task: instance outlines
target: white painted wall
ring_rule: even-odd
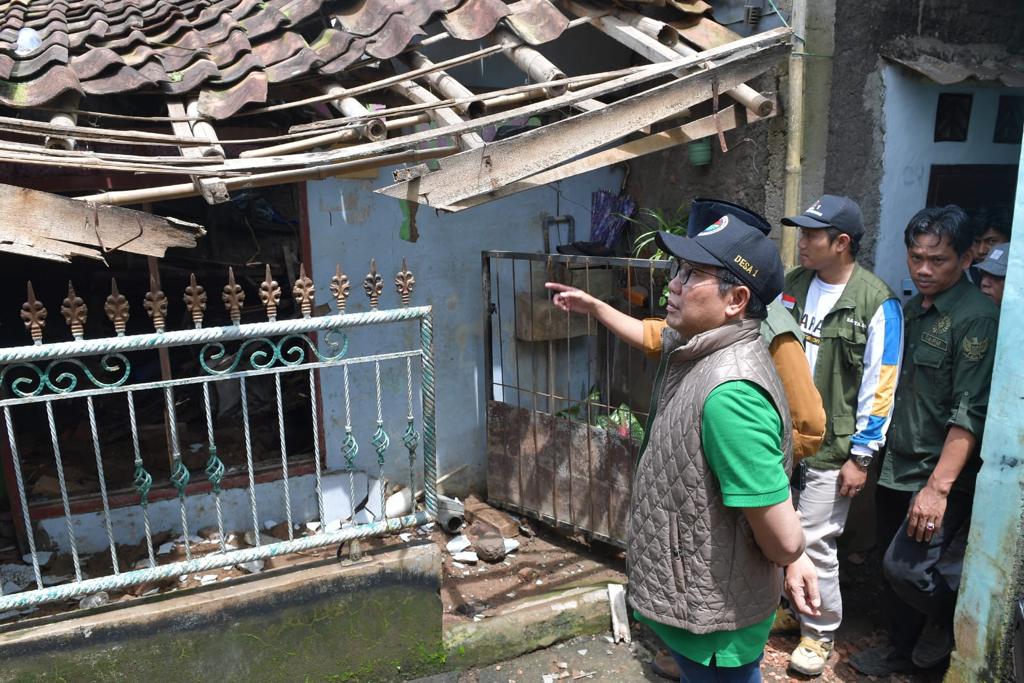
[[[958,164],[1017,164],[1021,151],[1020,145],[992,143],[999,95],[1022,95],[1024,90],[990,87],[940,86],[910,75],[901,67],[885,64],[882,71],[884,87],[884,148],[879,237],[875,260],[875,272],[899,294],[903,278],[908,277],[903,240],[903,232],[909,219],[925,205],[931,166]],[[939,93],[970,93],[974,95],[968,137],[965,142],[934,142],[934,123]]]
[[[399,238],[403,205],[372,190],[390,183],[391,169],[383,169],[375,180],[333,179],[306,184],[317,304],[331,301],[326,285],[338,262],[353,281],[352,311],[367,309],[360,283],[372,258],[376,258],[386,286],[381,308],[398,306],[393,280],[404,255],[417,280],[412,303],[433,305],[437,409],[437,443],[439,475],[469,465],[446,488],[459,495],[470,487],[482,491],[486,477],[483,318],[481,283],[481,250],[542,252],[542,218],[566,213],[575,217],[578,240],[589,238],[591,192],[600,189],[618,190],[622,172],[608,168],[561,182],[555,187],[543,187],[454,214],[440,214],[421,206],[417,214],[419,238],[415,244]],[[383,419],[392,443],[386,454],[385,476],[398,481],[407,481],[408,459],[400,438],[406,425],[406,368],[403,361],[381,364]],[[376,422],[374,369],[371,365],[354,368],[350,374],[352,424],[360,449],[357,466],[374,474],[378,468],[370,441]],[[340,372],[323,373],[323,405],[327,468],[334,471],[345,466],[341,450],[345,423],[344,383]],[[353,333],[349,355],[361,355],[418,346],[416,325],[401,324]],[[511,328],[511,271],[502,271],[503,332],[509,336]],[[584,380],[573,379],[573,390],[585,391]],[[564,229],[560,238],[552,235],[553,245],[568,241]],[[529,287],[520,270],[519,289]],[[564,377],[563,369],[556,369],[556,377]],[[572,376],[579,378],[586,372],[577,370]],[[506,354],[506,374],[511,372]]]

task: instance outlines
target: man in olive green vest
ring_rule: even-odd
[[[890,645],[863,651],[850,658],[852,666],[863,673],[878,676],[944,665],[954,645],[953,620],[973,502],[975,479],[980,466],[980,443],[986,417],[998,325],[998,310],[992,301],[969,282],[963,272],[969,263],[972,237],[966,214],[957,206],[923,209],[911,219],[904,233],[909,273],[919,293],[904,304],[906,343],[887,453],[881,467],[876,498],[879,546],[886,549],[882,566],[891,591],[884,602],[890,614]]]
[[[847,197],[825,195],[800,215],[784,218],[782,223],[800,228],[798,245],[801,266],[787,273],[782,301],[796,319],[804,334],[805,351],[826,415],[826,436],[817,454],[805,461],[804,488],[795,495],[807,541],[807,553],[817,568],[822,604],[819,616],[801,616],[801,641],[790,657],[790,668],[806,675],[820,676],[834,647],[834,637],[843,616],[836,540],[843,532],[853,497],[865,486],[868,469],[883,444],[893,407],[893,398],[902,349],[902,313],[898,299],[883,281],[857,264],[855,259],[864,230],[859,206]]]

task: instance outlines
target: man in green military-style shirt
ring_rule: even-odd
[[[887,602],[892,619],[891,647],[866,650],[851,658],[851,664],[864,674],[881,675],[944,664],[954,644],[952,624],[973,500],[975,478],[980,465],[978,453],[987,409],[998,322],[998,308],[962,275],[969,262],[972,239],[966,214],[957,206],[923,209],[910,220],[905,232],[909,271],[919,293],[904,305],[905,346],[886,455],[877,485],[878,543],[887,548],[882,565],[893,594]]]

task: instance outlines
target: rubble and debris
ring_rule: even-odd
[[[625,587],[620,584],[608,584],[608,597],[611,609],[612,623],[612,631],[616,642],[622,641],[628,644],[632,642],[625,599]]]
[[[455,553],[451,556],[454,561],[466,564],[475,564],[479,561],[478,553],[468,550]]]
[[[470,539],[478,557],[485,562],[492,563],[500,562],[505,558],[506,552],[504,538],[496,527],[481,519],[477,519],[464,531],[464,536]]]
[[[384,511],[385,517],[390,518],[403,516],[409,514],[412,510],[413,503],[412,498],[412,491],[407,487],[403,487],[386,498]]]
[[[437,520],[441,527],[450,533],[456,533],[463,526],[465,511],[463,503],[456,498],[439,495],[437,498]]]
[[[472,541],[464,535],[460,534],[451,539],[446,545],[447,552],[454,554],[467,549],[472,546]]]
[[[261,572],[264,566],[264,562],[261,560],[252,560],[254,561],[236,564],[237,567],[249,574],[255,574]]]
[[[104,606],[110,602],[110,597],[104,590],[96,593],[88,595],[80,599],[79,604],[80,609],[89,609]]]
[[[464,503],[465,515],[466,522],[472,524],[477,520],[481,520],[497,529],[503,538],[510,539],[519,535],[520,523],[507,514],[489,505],[474,495],[468,495]]]
[[[48,551],[37,551],[36,556],[38,563],[41,568],[46,567],[49,563],[53,553]],[[25,554],[22,558],[26,565],[32,565],[32,558],[31,554]]]

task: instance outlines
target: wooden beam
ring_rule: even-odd
[[[751,121],[747,117],[750,111],[730,105],[719,112],[717,125],[714,114],[655,134],[649,135],[559,166],[502,187],[492,192],[479,195],[442,208],[447,211],[457,212],[495,200],[615,164],[628,162],[636,158],[695,140],[716,135],[720,124],[722,131],[732,130]]]
[[[103,251],[118,250],[150,256],[163,256],[168,247],[195,247],[197,238],[206,233],[200,225],[127,209],[90,205],[74,199],[0,183],[0,241],[15,244],[30,244],[38,241],[42,245],[57,243],[73,246],[73,250],[66,254],[99,257]],[[49,251],[61,251],[44,247]]]
[[[216,140],[217,136],[212,126],[205,122],[185,120],[189,116],[198,115],[198,100],[193,100],[186,104],[176,99],[168,99],[166,104],[174,134],[181,137],[200,134],[200,127],[204,139]],[[220,177],[206,178],[191,174],[190,178],[204,200],[211,205],[227,202],[230,196]],[[190,159],[200,159],[206,157],[224,157],[224,149],[219,145],[210,145],[205,147],[187,146],[179,147],[182,157]]]
[[[437,208],[444,207],[528,177],[585,153],[651,124],[674,116],[688,107],[711,98],[715,87],[728,90],[766,71],[789,49],[787,45],[777,44],[758,50],[744,53],[707,70],[698,72],[615,102],[598,111],[584,113],[439,161],[436,170],[423,169],[419,176],[375,191],[395,198],[413,201]]]

